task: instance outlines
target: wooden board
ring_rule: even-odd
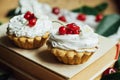
[[[17,47],[7,38],[6,33],[7,24],[0,26],[0,33],[1,31],[0,38],[0,45],[1,52],[5,52],[0,54],[2,55],[0,57],[4,59],[2,60],[7,60],[7,62],[19,68],[19,67],[23,69],[24,70],[30,71],[28,66],[34,67],[34,71],[35,70],[39,72],[36,72],[42,75],[43,75],[47,73],[47,74],[52,75],[49,77],[55,77],[53,78],[58,80],[58,77],[60,80],[69,79],[74,80],[74,76],[80,73],[89,66],[91,65],[100,58],[104,56],[107,52],[115,46],[116,42],[114,41],[101,36],[99,36],[100,40],[99,43],[99,47],[96,53],[93,54],[93,55],[86,63],[78,65],[69,65],[63,64],[57,61],[54,56],[50,54],[51,53],[47,50],[47,46],[45,45],[42,47],[38,49],[30,50],[21,49]],[[112,60],[112,63],[110,64],[107,60],[108,64],[106,64],[107,67],[103,68],[105,69],[109,66],[114,63],[115,62],[114,58],[115,52],[116,51],[114,47],[112,54],[113,53],[112,57],[113,59],[109,61],[111,62]],[[87,79],[89,79],[95,75],[96,77],[102,73],[103,70],[100,72],[96,72],[88,76],[87,75]],[[87,71],[84,71],[84,75],[88,74],[87,73]],[[83,76],[81,76],[78,78],[84,79]],[[41,73],[38,71],[41,71],[42,68],[43,72],[44,73]],[[33,66],[36,64],[38,64],[37,66]],[[108,53],[111,54],[111,53],[112,52]],[[101,65],[100,63],[99,67]],[[32,64],[27,64],[30,63]],[[9,58],[6,58],[7,57]]]
[[[36,80],[36,78],[39,79],[46,80],[50,79],[48,80],[67,80],[65,79],[61,77],[61,78],[52,72],[52,74],[48,71],[50,70],[46,71],[47,70],[41,67],[41,66],[30,61],[25,59],[24,58],[17,55],[13,55],[13,53],[9,53],[11,52],[5,49],[0,47],[1,51],[4,52],[3,54],[1,53],[0,59],[1,57],[0,62],[2,62],[3,63],[14,70],[16,72],[13,74],[17,75],[17,79],[19,75],[20,76],[22,77],[18,79],[21,80],[27,80],[25,79],[30,80]],[[98,77],[106,68],[112,65],[113,65],[116,60],[115,59],[116,53],[115,55],[116,51],[116,47],[114,46],[111,50],[106,53],[108,54],[106,54],[102,57],[86,68],[80,72],[70,79],[68,80],[80,80],[78,79],[87,80],[98,80],[101,78],[99,77]],[[15,61],[14,61],[11,59],[13,56],[14,60],[17,60]]]

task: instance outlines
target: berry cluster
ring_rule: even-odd
[[[31,28],[32,27],[36,24],[37,19],[34,15],[34,14],[29,11],[27,11],[24,16],[25,19],[28,20],[28,24]]]
[[[69,23],[71,24],[67,24],[66,26],[61,26],[59,29],[59,33],[60,35],[69,34],[79,34],[80,32],[80,27],[78,26],[74,23]]]

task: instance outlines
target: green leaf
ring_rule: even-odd
[[[108,3],[105,2],[93,8],[95,9],[95,10],[99,12],[99,13],[103,11],[108,7]]]
[[[20,12],[17,14],[15,14],[15,10],[17,9],[13,9],[11,10],[7,13],[6,17],[11,18],[16,15],[19,15],[20,13]]]
[[[0,76],[3,75],[2,71],[1,73],[0,71]]]
[[[117,14],[113,14],[105,16],[96,29],[96,31],[95,32],[99,34],[107,37],[108,36],[109,36],[117,31],[119,27],[120,23],[120,16]]]
[[[91,7],[85,6],[83,6],[83,7],[72,10],[74,12],[79,12],[89,15],[95,15],[99,12],[98,11]]]
[[[0,80],[7,80],[9,76],[9,73],[8,73],[1,71],[0,72]]]
[[[0,22],[0,25],[2,25],[2,22]]]
[[[73,10],[71,11],[75,12],[79,12],[89,15],[96,15],[103,11],[107,8],[108,4],[105,2],[100,4],[95,7],[84,6]]]
[[[101,80],[120,80],[120,72],[116,72],[118,73],[113,73],[102,77]]]
[[[115,62],[114,67],[115,68],[120,72],[120,58]]]
[[[7,17],[11,18],[12,17],[15,15],[15,9],[13,9],[9,11],[6,16]]]

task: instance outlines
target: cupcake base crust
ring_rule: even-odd
[[[87,60],[88,62],[88,60],[91,56],[93,53],[94,52],[83,52],[79,53],[74,51],[75,50],[70,50],[66,51],[68,50],[64,50],[57,48],[51,48],[51,53],[55,55],[60,62],[62,62],[66,64],[82,64],[86,62]]]
[[[45,44],[49,36],[49,35],[48,31],[46,34],[41,37],[38,37],[38,36],[34,38],[21,37],[17,37],[12,35],[8,35],[8,36],[10,39],[11,40],[16,44],[14,45],[16,45],[21,48],[26,49],[33,49],[38,48]]]

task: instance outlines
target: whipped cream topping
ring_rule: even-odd
[[[58,32],[54,33],[52,33],[50,37],[49,42],[51,42],[52,46],[55,47],[60,48],[66,50],[74,50],[78,52],[86,52],[84,51],[89,52],[95,52],[96,50],[95,46],[96,48],[98,45],[98,35],[94,33],[92,29],[87,25],[83,25],[85,26],[80,26],[81,31],[80,34],[76,35],[78,34],[61,35],[59,35]]]
[[[11,35],[16,35],[14,36],[20,37],[24,36],[25,37],[33,38],[37,36],[43,36],[45,33],[50,31],[52,26],[52,23],[47,16],[43,15],[40,15],[42,16],[38,18],[36,24],[35,25],[31,27],[28,25],[27,26],[28,22],[24,17],[24,15],[19,15],[14,17],[10,20],[10,21],[8,25],[7,31],[9,31],[7,33]]]
[[[19,0],[20,8],[19,6],[16,10],[16,14],[20,12],[23,14],[24,13],[28,11],[30,11],[34,13],[37,17],[40,17],[41,14],[46,14],[44,15],[50,16],[48,17],[52,20],[58,20],[58,17],[64,15],[68,23],[74,22],[74,23],[78,22],[82,23],[81,22],[86,24],[93,28],[93,29],[97,29],[96,28],[99,23],[100,22],[96,22],[95,20],[95,16],[91,15],[86,15],[86,20],[84,21],[77,20],[76,18],[79,13],[75,13],[65,9],[60,9],[60,11],[59,15],[56,15],[52,13],[52,7],[50,7],[50,5],[43,3],[38,2],[38,0]]]

